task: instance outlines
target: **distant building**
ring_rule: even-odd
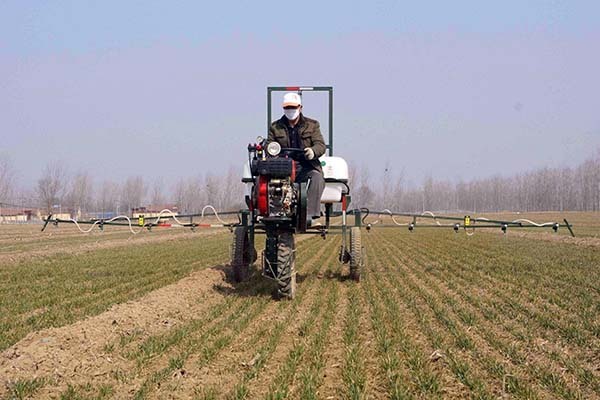
[[[163,216],[174,215],[179,215],[177,206],[170,204],[165,205],[151,205],[143,207],[133,208],[132,211],[132,218],[138,218],[142,216],[145,218],[152,218],[158,217],[162,210],[168,210],[172,212],[172,214],[168,213],[164,213]]]
[[[0,223],[25,223],[31,221],[34,214],[34,211],[30,209],[14,208],[0,207]]]
[[[102,219],[106,220],[111,219],[117,216],[116,212],[111,211],[108,211],[104,212],[90,212],[86,213],[88,217],[92,220],[98,220]]]
[[[51,217],[52,220],[58,219],[61,220],[67,220],[74,219],[73,216],[73,214],[67,212],[63,212],[61,213],[53,213]],[[42,215],[40,215],[40,219],[45,218],[48,216]]]

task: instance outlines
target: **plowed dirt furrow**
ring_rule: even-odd
[[[238,337],[246,331],[249,324],[263,312],[265,307],[272,303],[272,284],[256,274],[251,282],[245,282],[240,296],[236,297],[228,308],[232,313],[227,319],[225,323],[221,323],[206,332],[202,329],[189,331],[184,340],[176,345],[174,349],[163,351],[164,355],[158,358],[139,375],[144,378],[135,395],[136,398],[160,398],[171,393],[164,389],[165,383],[172,382],[172,377],[177,377],[177,371],[186,371],[191,368],[201,368],[211,362],[228,346]]]
[[[427,303],[428,299],[421,296],[414,296],[413,291],[418,288],[412,287],[399,279],[398,274],[392,273],[388,275],[390,279],[389,288],[392,292],[400,295],[404,302],[409,305],[415,315],[419,320],[421,327],[428,335],[433,346],[443,352],[447,365],[458,381],[469,389],[470,395],[485,398],[492,398],[492,393],[486,383],[489,376],[482,371],[469,368],[475,361],[469,349],[454,341],[445,334],[447,327],[444,323],[444,317]],[[381,243],[370,242],[377,251],[381,252],[383,259],[390,259],[389,249]],[[449,396],[446,391],[450,388],[445,388],[444,397]],[[398,265],[395,267],[400,268],[405,266]]]

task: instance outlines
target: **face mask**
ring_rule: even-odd
[[[284,113],[288,120],[294,120],[299,116],[300,110],[299,108],[295,109],[284,109]]]

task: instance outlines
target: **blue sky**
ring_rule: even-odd
[[[185,45],[194,45],[234,33],[253,34],[263,40],[269,40],[274,35],[316,38],[324,36],[335,36],[367,31],[376,31],[388,33],[460,31],[478,33],[543,30],[561,32],[583,32],[596,29],[600,7],[599,2],[557,1],[514,1],[492,2],[470,1],[444,2],[428,1],[416,2],[382,1],[348,3],[341,1],[306,1],[290,4],[279,1],[198,2],[164,1],[55,1],[51,2],[31,1],[3,1],[1,24],[2,49],[19,54],[30,54],[60,51],[90,52],[103,49],[145,46],[164,41]]]
[[[416,183],[426,176],[453,180],[501,174],[507,175],[542,166],[576,165],[600,147],[600,119],[598,109],[600,58],[600,3],[571,1],[485,2],[311,2],[11,2],[0,4],[0,153],[8,153],[25,184],[33,185],[47,161],[64,160],[72,171],[86,170],[98,179],[121,179],[132,174],[171,179],[222,170],[243,163],[245,143],[265,131],[265,86],[297,84],[334,85],[336,153],[377,177],[388,162]],[[322,96],[305,96],[305,113],[326,122]]]

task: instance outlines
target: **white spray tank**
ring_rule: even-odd
[[[348,166],[345,160],[341,157],[329,156],[323,156],[319,159],[323,170],[323,174],[326,182],[324,191],[321,199],[321,203],[330,203],[341,202],[342,194],[347,192],[348,172]]]

